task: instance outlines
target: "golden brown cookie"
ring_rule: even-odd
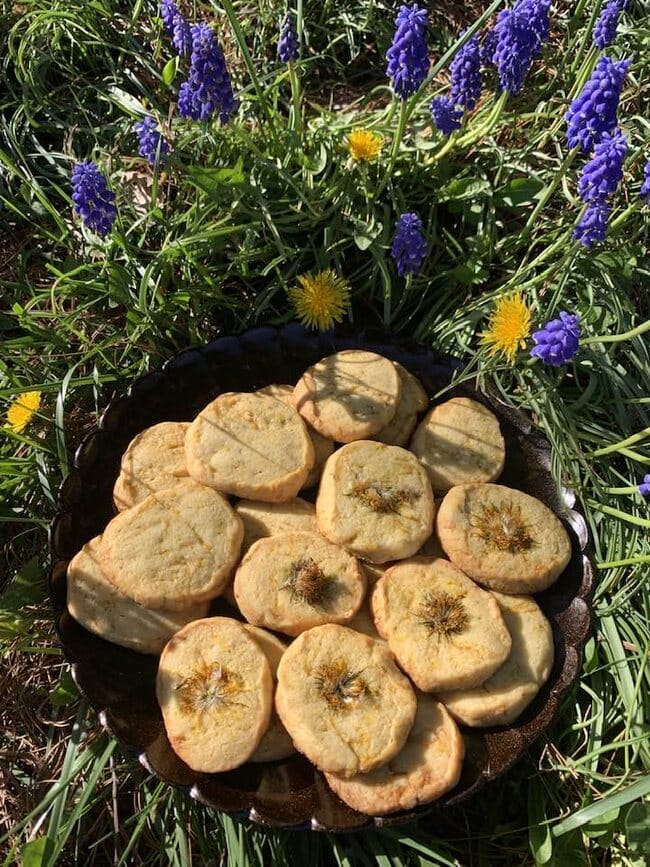
[[[347,627],[370,637],[378,641],[385,641],[378,632],[371,614],[369,602],[369,598],[367,597],[362,606],[352,619],[346,623]]]
[[[327,782],[336,794],[352,808],[370,815],[385,815],[432,802],[454,787],[459,780],[465,751],[463,739],[456,724],[444,707],[430,696],[420,693],[417,697],[417,710],[413,726],[403,749],[386,764],[370,772],[346,779],[338,775],[326,773]]]
[[[210,486],[222,492],[250,499],[268,502],[283,502],[293,499],[304,484],[313,466],[314,454],[312,443],[304,423],[294,408],[268,395],[256,393],[226,393],[219,396],[201,411],[188,430],[185,441],[187,467],[191,477],[202,484]]]
[[[511,648],[511,639],[496,601],[492,595],[479,587],[447,560],[417,557],[394,565],[374,586],[371,598],[371,611],[379,634],[386,638],[400,665],[422,691],[433,691],[466,688],[480,685],[498,669],[507,658]]]
[[[395,414],[401,394],[401,383],[397,371],[392,362],[375,353],[362,350],[345,350],[326,357],[306,371],[295,387],[293,395],[294,404],[303,417],[326,438],[345,443],[369,437],[377,433],[389,423]]]
[[[417,423],[417,415],[427,407],[428,401],[428,396],[417,378],[397,362],[393,362],[400,378],[401,386],[401,397],[394,416],[387,426],[374,435],[373,439],[388,444],[406,447]]]
[[[450,560],[473,579],[490,588],[505,593],[518,594],[539,592],[554,583],[567,566],[571,556],[571,543],[567,532],[557,517],[539,500],[518,490],[491,484],[468,484],[452,488],[445,497],[438,512],[436,527],[441,543]]]
[[[490,482],[498,478],[503,469],[505,458],[505,445],[497,417],[482,404],[468,398],[456,397],[433,408],[418,426],[411,441],[410,448],[427,469],[434,492],[444,493],[453,486],[471,482]]]
[[[286,503],[269,503],[247,500],[240,500],[234,507],[235,511],[242,520],[244,528],[244,537],[241,550],[244,555],[252,544],[261,538],[272,536],[282,532],[301,530],[312,532],[317,532],[316,514],[314,505],[300,498],[296,498]]]
[[[524,595],[507,595],[494,592],[494,596],[498,604],[512,639],[512,647],[509,657],[499,669],[478,688],[438,693],[437,698],[444,703],[455,718],[467,725],[475,727],[506,725],[514,721],[534,698],[549,676],[553,664],[554,654],[553,636],[550,624],[532,598]]]
[[[366,590],[365,577],[355,558],[338,546],[332,544],[318,534],[304,531],[297,531],[279,534],[259,540],[252,545],[240,564],[235,575],[234,592],[238,607],[250,624],[262,626],[294,636],[314,626],[325,623],[342,623],[351,619],[361,606]]]
[[[67,574],[67,607],[72,617],[91,632],[109,641],[145,654],[159,654],[171,636],[189,622],[205,617],[209,606],[208,602],[198,603],[177,612],[160,609],[146,608],[120,593],[104,574],[100,564],[99,555],[101,535],[90,540],[69,562]]]
[[[414,456],[405,449],[372,441],[359,441],[343,446],[328,459],[324,469],[316,504],[317,519],[320,532],[327,538],[358,556],[376,564],[408,557],[416,552],[431,534],[434,514],[433,496],[426,472]]]
[[[296,747],[319,768],[346,777],[368,772],[390,760],[402,749],[414,720],[416,707],[415,695],[406,677],[400,673],[386,645],[345,627],[331,624],[304,631],[284,653],[279,665],[276,708]]]
[[[161,654],[156,683],[156,692],[170,744],[183,761],[194,770],[210,773],[230,770],[246,762],[258,747],[268,727],[272,708],[273,684],[270,666],[264,653],[242,623],[225,617],[211,617],[188,624],[171,639]]]
[[[258,747],[248,761],[261,762],[274,761],[286,758],[296,752],[295,748],[287,732],[273,707],[269,725]],[[271,633],[257,627],[246,624],[245,627],[249,633],[255,640],[265,654],[271,669],[274,694],[277,682],[277,668],[287,646],[281,640]]]
[[[190,479],[182,479],[177,485],[150,496],[129,510],[119,513],[105,528],[100,548],[100,560],[103,571],[120,592],[144,606],[179,610],[219,595],[225,586],[237,561],[243,536],[242,522],[221,494]]]
[[[189,423],[179,422],[163,422],[146,429],[136,436],[130,443],[121,460],[120,473],[114,486],[113,497],[116,508],[120,511],[132,507],[149,495],[175,485],[178,479],[187,477],[188,473],[185,460],[184,441]]]

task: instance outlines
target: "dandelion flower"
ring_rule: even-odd
[[[10,429],[17,433],[22,433],[40,407],[41,401],[41,391],[33,391],[24,393],[17,398],[10,407],[7,413],[7,423]]]
[[[512,363],[519,348],[523,348],[531,330],[531,312],[520,291],[510,295],[499,298],[490,317],[487,330],[481,335],[481,341],[487,348],[488,354],[492,356],[501,353]]]
[[[308,273],[297,276],[298,285],[288,290],[288,295],[295,308],[300,320],[309,327],[324,331],[333,327],[336,322],[341,322],[349,299],[350,288],[346,280],[331,269],[314,273]]]
[[[377,157],[381,151],[383,144],[383,137],[376,133],[362,129],[356,129],[349,133],[346,142],[346,146],[350,154],[356,162],[368,161]]]

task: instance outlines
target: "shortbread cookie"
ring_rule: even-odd
[[[269,726],[262,738],[261,742],[248,761],[259,762],[274,761],[286,758],[296,752],[290,737],[273,706]],[[255,640],[265,654],[270,666],[273,680],[273,687],[274,693],[277,681],[277,670],[280,660],[286,649],[286,645],[273,634],[254,626],[244,625],[248,632]]]
[[[381,564],[376,564],[366,561],[362,561],[361,565],[366,576],[367,582],[369,586],[375,584],[394,563],[391,561]]]
[[[376,564],[408,557],[416,552],[431,534],[433,524],[434,508],[433,496],[426,472],[414,456],[405,449],[372,441],[360,441],[343,446],[329,458],[324,469],[316,505],[317,518],[320,532],[334,543],[344,546],[350,552]]]
[[[324,437],[310,425],[305,422],[314,450],[314,465],[302,487],[309,488],[317,485],[321,475],[323,466],[328,457],[334,450],[334,442]],[[258,393],[272,396],[288,405],[293,407],[293,395],[294,387],[290,385],[270,385],[258,390]]]
[[[437,516],[436,527],[441,543],[450,560],[472,578],[492,589],[513,594],[539,592],[554,583],[566,567],[571,557],[571,543],[567,532],[555,514],[539,500],[518,490],[491,484],[468,484],[452,488],[443,500]]]
[[[283,502],[293,499],[304,484],[314,464],[314,453],[312,443],[304,423],[294,408],[270,396],[256,393],[224,393],[208,404],[191,424],[186,436],[185,445],[187,465],[190,476],[201,484],[208,485],[222,492],[265,502]]]
[[[359,610],[354,616],[346,625],[349,628],[366,635],[378,641],[384,641],[383,637],[378,632],[370,610],[369,599],[368,596]]]
[[[205,617],[209,606],[208,602],[198,603],[178,612],[146,608],[120,593],[102,572],[99,556],[101,536],[90,540],[70,561],[67,572],[67,605],[69,614],[89,631],[109,641],[145,654],[158,654],[173,635],[189,622]]]
[[[190,623],[173,637],[162,652],[156,682],[156,692],[170,744],[183,761],[193,770],[210,773],[230,770],[247,761],[258,747],[268,727],[273,703],[273,683],[270,665],[262,649],[243,624],[226,617],[212,617]]]
[[[244,557],[235,574],[234,591],[238,607],[249,623],[279,631],[294,636],[312,627],[325,623],[343,623],[350,620],[359,609],[364,598],[366,586],[365,576],[354,557],[316,533],[297,531],[278,534],[255,542]]]
[[[137,505],[113,518],[105,529],[100,548],[101,567],[119,591],[142,605],[178,610],[219,595],[225,586],[237,561],[243,536],[243,523],[221,494],[190,479],[183,479],[175,486],[148,497]]]
[[[346,350],[326,357],[306,371],[295,387],[293,395],[294,404],[303,417],[326,438],[345,443],[369,437],[377,433],[389,423],[395,414],[401,394],[401,382],[396,369],[392,362],[375,353],[361,350]]]
[[[367,772],[389,761],[402,749],[414,720],[416,708],[415,694],[406,677],[399,671],[387,646],[341,625],[327,624],[302,633],[286,650],[279,664],[276,708],[296,747],[320,769],[348,777]]]
[[[454,717],[464,724],[475,727],[482,727],[508,724],[514,721],[531,701],[548,678],[553,664],[554,654],[553,636],[550,624],[532,597],[521,595],[507,595],[494,592],[494,594],[512,639],[512,647],[509,657],[499,669],[478,688],[437,693],[437,697],[445,704]]]
[[[457,397],[437,406],[428,413],[417,428],[410,444],[411,451],[416,454],[426,468],[434,491],[444,493],[453,486],[473,482],[490,482],[498,478],[503,469],[505,458],[505,445],[497,417],[482,404],[468,398]]]
[[[374,586],[371,598],[371,611],[379,634],[386,638],[400,665],[422,691],[434,691],[479,686],[505,662],[511,649],[511,639],[494,596],[480,588],[451,563],[445,560],[418,557],[395,565]]]
[[[444,707],[430,696],[420,693],[417,697],[417,709],[414,723],[404,747],[391,761],[373,771],[347,779],[335,774],[325,773],[328,784],[341,799],[355,810],[371,815],[385,815],[432,802],[454,787],[459,780],[465,751],[464,742],[456,724]]]
[[[397,362],[393,362],[400,378],[401,386],[401,397],[394,416],[387,426],[374,435],[373,439],[388,444],[399,446],[406,446],[417,424],[417,415],[427,407],[428,401],[428,396],[417,378]]]
[[[163,422],[144,430],[132,440],[122,458],[120,472],[113,489],[113,497],[116,508],[122,510],[132,507],[151,494],[175,485],[179,479],[188,476],[185,458],[184,442],[189,423],[177,422]]]
[[[234,507],[235,511],[242,520],[244,528],[244,537],[242,545],[242,554],[246,553],[253,543],[260,539],[281,533],[302,530],[312,532],[317,532],[317,525],[314,505],[300,498],[296,498],[288,502],[278,504],[247,500],[240,500]]]

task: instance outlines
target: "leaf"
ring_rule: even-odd
[[[43,867],[47,862],[47,857],[51,849],[52,843],[46,835],[35,839],[29,842],[22,848],[21,855],[21,867]]]
[[[457,200],[482,198],[491,194],[491,187],[488,181],[474,178],[458,178],[453,180],[444,186],[438,191],[437,200],[439,203]]]
[[[553,827],[552,832],[554,836],[558,837],[595,820],[594,819],[640,798],[647,797],[650,793],[650,776],[646,775],[631,785],[611,795],[608,795],[568,816]]]
[[[541,191],[545,186],[543,182],[539,180],[531,178],[515,178],[495,192],[494,199],[496,205],[501,207],[516,208],[534,203],[540,196]]]
[[[177,76],[179,59],[178,57],[174,57],[166,63],[162,71],[162,80],[165,85],[169,87]]]
[[[190,165],[185,167],[186,173],[195,185],[209,195],[212,196],[217,192],[220,186],[230,186],[243,183],[245,179],[242,169],[243,163],[241,156],[233,168],[215,168]]]
[[[533,779],[529,786],[528,797],[529,839],[530,848],[537,865],[543,865],[549,863],[553,854],[553,839],[547,819],[545,789],[543,782],[538,779]]]
[[[110,100],[116,104],[125,111],[133,115],[147,115],[149,112],[143,103],[123,89],[116,86],[110,86],[108,90]]]
[[[650,855],[650,804],[639,801],[631,805],[627,813],[625,820],[625,825],[627,842],[629,847],[632,851],[641,853],[645,855]]]
[[[366,224],[361,221],[356,221],[353,236],[354,241],[358,248],[363,251],[367,250],[381,233],[384,225],[381,222]]]
[[[586,825],[583,829],[583,833],[587,836],[593,838],[598,838],[608,833],[617,822],[620,812],[620,808],[615,808],[597,817]]]
[[[56,686],[51,691],[49,695],[50,704],[54,707],[60,707],[69,705],[79,698],[79,693],[69,670],[65,670]]]

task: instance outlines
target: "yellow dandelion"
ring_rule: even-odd
[[[372,160],[378,156],[383,146],[384,141],[382,136],[368,130],[358,129],[352,131],[348,136],[346,142],[346,146],[349,152],[354,159],[359,162]]]
[[[297,276],[298,286],[293,287],[288,290],[288,295],[295,308],[300,320],[309,327],[324,331],[332,328],[335,323],[342,321],[350,294],[350,288],[346,280],[331,269],[315,273],[308,273]]]
[[[487,347],[488,354],[492,356],[501,353],[505,355],[512,364],[518,349],[524,347],[526,338],[530,336],[531,326],[531,312],[520,291],[510,295],[499,298],[490,317],[487,330],[481,335],[481,342]]]
[[[15,433],[21,433],[31,421],[34,415],[40,407],[41,401],[41,391],[33,391],[24,393],[17,398],[10,407],[7,412],[7,424]]]

